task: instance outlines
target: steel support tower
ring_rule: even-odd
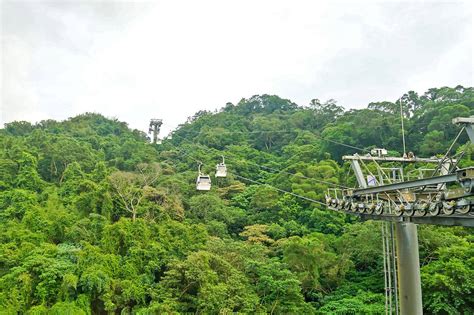
[[[149,133],[152,133],[152,143],[156,144],[162,142],[158,139],[158,135],[160,131],[160,128],[163,122],[162,123],[162,119],[152,119],[150,120],[149,129]]]
[[[378,150],[376,156],[369,155],[358,155],[344,156],[343,160],[349,161],[354,172],[359,188],[342,191],[329,191],[326,197],[326,202],[329,209],[358,215],[364,220],[372,219],[377,220],[390,221],[395,223],[396,246],[398,278],[398,291],[400,310],[401,315],[414,315],[423,314],[417,229],[415,224],[457,225],[474,227],[474,167],[463,169],[456,169],[457,161],[446,157],[440,158],[417,158],[412,154],[405,157],[388,157],[379,153],[386,150]],[[402,169],[392,168],[394,175],[398,169],[401,175],[397,178],[388,176],[379,164],[384,162],[413,163],[432,163],[437,165],[435,171],[428,177],[405,181]],[[453,123],[460,125],[465,129],[471,142],[474,143],[474,117],[453,119]],[[371,173],[365,162],[375,163],[377,167],[377,176]],[[370,174],[370,181],[366,181],[362,167]]]

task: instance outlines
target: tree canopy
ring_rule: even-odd
[[[355,180],[340,156],[383,146],[393,154],[401,155],[400,102],[403,109],[408,148],[420,157],[444,153],[459,130],[451,121],[453,117],[474,115],[474,89],[457,86],[430,89],[422,95],[409,91],[397,100],[371,103],[366,108],[345,110],[335,100],[321,101],[315,97],[306,107],[274,95],[256,95],[235,104],[228,103],[217,112],[200,111],[181,124],[162,145],[152,145],[144,132],[129,129],[126,123],[94,113],[87,113],[63,121],[45,120],[35,124],[21,121],[8,123],[0,132],[0,309],[8,313],[41,314],[45,313],[104,314],[200,313],[353,314],[384,314],[384,294],[382,245],[379,222],[359,222],[357,218],[329,211],[319,204],[285,194],[281,190],[322,201],[327,190],[335,185],[355,186]],[[469,314],[473,312],[474,269],[473,234],[470,229],[423,226],[420,230],[420,254],[424,308],[431,314]],[[197,161],[203,162],[203,173],[210,174],[222,159],[225,154],[229,175],[225,178],[212,178],[213,188],[208,192],[195,191]],[[466,152],[461,166],[474,165],[472,147],[463,134],[452,150]]]

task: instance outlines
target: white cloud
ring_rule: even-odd
[[[145,130],[149,118],[157,117],[165,119],[164,129],[169,130],[200,109],[214,109],[222,106],[228,101],[236,102],[241,98],[263,93],[276,94],[305,105],[313,98],[334,98],[347,107],[361,107],[374,100],[393,100],[411,88],[421,92],[429,87],[460,84],[472,85],[472,7],[467,3],[399,2],[373,1],[358,3],[322,1],[171,1],[126,3],[102,1],[98,2],[70,2],[54,5],[37,2],[8,3],[2,10],[3,34],[8,40],[3,42],[3,122],[22,119],[35,121],[46,117],[61,119],[86,111],[95,111],[127,121],[133,127]]]
[[[31,49],[28,44],[15,37],[7,36],[2,36],[2,59],[6,61],[2,65],[2,71],[9,74],[8,78],[2,81],[1,89],[2,99],[2,108],[0,118],[5,120],[9,118],[8,113],[15,113],[18,120],[35,120],[39,117],[41,119],[46,117],[38,107],[38,94],[29,75],[31,67],[31,55],[28,53]],[[10,60],[16,60],[16,62],[7,62]]]

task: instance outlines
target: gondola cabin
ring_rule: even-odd
[[[211,188],[211,179],[209,175],[205,175],[201,174],[197,177],[196,184],[196,189],[200,191],[209,191]]]
[[[216,165],[216,170],[215,177],[226,177],[227,175],[227,168],[225,163],[225,159],[223,155],[222,158],[222,162]]]
[[[224,163],[220,163],[216,165],[216,170],[215,177],[226,177],[227,175],[227,169],[225,164]]]

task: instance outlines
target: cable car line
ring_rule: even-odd
[[[323,202],[297,194],[281,189],[265,183],[261,183],[257,181],[244,177],[234,173],[231,173],[236,177],[242,179],[255,184],[268,186],[280,192],[288,194],[304,200],[308,201],[322,205],[326,207],[327,205]]]
[[[198,176],[196,183],[196,190],[210,190],[211,185],[211,181],[210,176],[202,173],[201,170],[202,161],[198,160],[194,158],[182,148],[179,148],[182,154],[189,157],[195,161],[199,163]],[[261,183],[256,181],[239,175],[232,172],[235,177],[243,179],[248,181],[254,183],[261,185],[267,185],[277,190],[311,202],[314,202],[325,206],[325,203],[309,198],[290,192],[281,189],[267,184]],[[217,165],[217,167],[221,165],[225,166],[224,161],[224,155],[223,158],[223,162]],[[336,184],[328,182],[324,182],[332,185],[341,186]],[[312,179],[317,181],[319,180],[309,177],[304,178]],[[298,174],[287,173],[289,174],[297,176]],[[226,177],[224,176],[215,176],[218,177]],[[228,172],[226,168],[226,176]],[[205,183],[201,185],[202,181]],[[261,165],[254,163],[259,166]],[[245,162],[247,161],[239,160]]]
[[[201,171],[201,167],[204,163],[201,161],[193,157],[183,149],[182,148],[178,148],[178,150],[183,156],[187,156],[193,160],[198,163],[198,175],[196,179],[196,190],[203,191],[208,191],[212,188],[211,187],[212,184],[210,175],[205,174]],[[223,177],[225,176],[220,176]]]
[[[262,168],[274,171],[279,173],[283,173],[296,177],[304,178],[306,179],[313,180],[320,183],[329,185],[342,188],[349,189],[349,187],[342,185],[326,181],[318,179],[312,177],[308,177],[302,174],[297,174],[269,167],[252,162],[247,161],[248,163],[253,164],[261,168]]]
[[[225,158],[236,161],[252,164],[260,168],[271,170],[275,172],[288,174],[289,175],[293,176],[307,179],[324,184],[346,189],[349,189],[349,187],[339,184],[334,183],[311,177],[308,177],[302,174],[297,174],[269,167],[247,160],[243,160],[237,157],[233,154],[229,152],[226,152],[235,156],[230,158],[227,155]],[[196,144],[192,142],[185,138],[181,136],[178,136],[187,142],[194,145]],[[224,151],[213,148],[210,148],[219,152],[223,153]],[[202,162],[200,161],[196,160],[198,162]],[[224,157],[224,155],[221,156]]]
[[[435,176],[436,172],[441,168],[443,163],[447,160],[449,159],[449,154],[455,144],[461,135],[465,128],[466,127],[462,127],[458,133],[455,138],[452,142],[447,151],[437,165],[435,170],[431,176]]]
[[[291,192],[281,189],[265,183],[261,183],[252,179],[239,175],[234,172],[231,173],[235,176],[234,177],[242,179],[255,184],[268,186],[280,192],[288,194],[301,199],[322,205],[326,207],[326,203],[310,198]],[[201,171],[202,162],[197,160],[193,158],[194,160],[199,162],[199,166],[198,171],[199,175],[196,181],[196,189],[202,191],[209,191],[211,187],[211,179],[209,175],[204,175]],[[223,159],[222,163],[218,164],[217,167],[221,165],[225,166],[224,159],[222,155]],[[186,155],[192,158],[189,153],[183,153]],[[226,168],[226,175],[228,173]],[[182,148],[181,151],[185,151]],[[224,175],[219,177],[225,177]],[[334,185],[336,184],[330,183]],[[297,174],[292,174],[295,175]],[[308,178],[311,179],[313,178]]]
[[[438,184],[442,183],[459,182],[462,186],[471,185],[471,175],[465,171],[459,173],[442,176],[436,178],[430,177],[426,179],[415,180],[411,182],[394,184],[383,185],[375,188],[367,188],[361,189],[351,192],[347,195],[342,192],[342,200],[338,195],[337,189],[334,189],[334,197],[328,192],[325,198],[326,203],[310,198],[251,179],[234,173],[236,178],[260,185],[266,185],[278,191],[289,194],[300,199],[320,204],[331,210],[353,214],[358,214],[366,218],[399,222],[417,222],[425,224],[456,225],[463,225],[470,226],[470,222],[466,221],[472,208],[472,202],[462,196],[457,198],[454,202],[437,202],[433,203],[431,192],[428,192],[427,199],[419,203],[407,201],[400,193],[400,187],[404,188],[423,187],[433,183]],[[204,174],[199,172],[196,185],[196,190],[209,190],[211,189],[199,189],[199,181]],[[212,151],[221,151],[208,147],[208,150],[204,150],[201,154],[216,154]],[[198,146],[189,146],[189,150],[197,150],[200,146],[207,147],[199,143]],[[355,155],[363,164],[366,169],[367,167],[363,162],[361,156]],[[453,217],[445,218],[457,212],[462,216],[457,215]],[[445,216],[439,216],[442,207]],[[379,199],[379,194],[385,195],[383,199]],[[390,195],[392,191],[396,193],[394,196]],[[210,176],[206,176],[209,181],[210,186]],[[258,163],[251,163],[261,167]],[[429,211],[430,215],[425,218]],[[189,142],[185,138],[184,142]],[[371,160],[376,160],[373,156]],[[178,150],[182,152],[185,149]]]
[[[328,139],[320,135],[307,130],[264,130],[260,131],[223,131],[218,134],[247,134],[270,133],[292,133],[303,134],[306,132],[317,137],[322,140],[343,146],[363,152],[369,152],[369,150],[340,142],[332,139]],[[195,136],[205,135],[202,130],[198,130],[200,131],[194,132]],[[192,133],[188,133],[186,136],[190,135]],[[179,135],[177,136],[182,138],[184,137]],[[173,134],[173,137],[177,135]]]

